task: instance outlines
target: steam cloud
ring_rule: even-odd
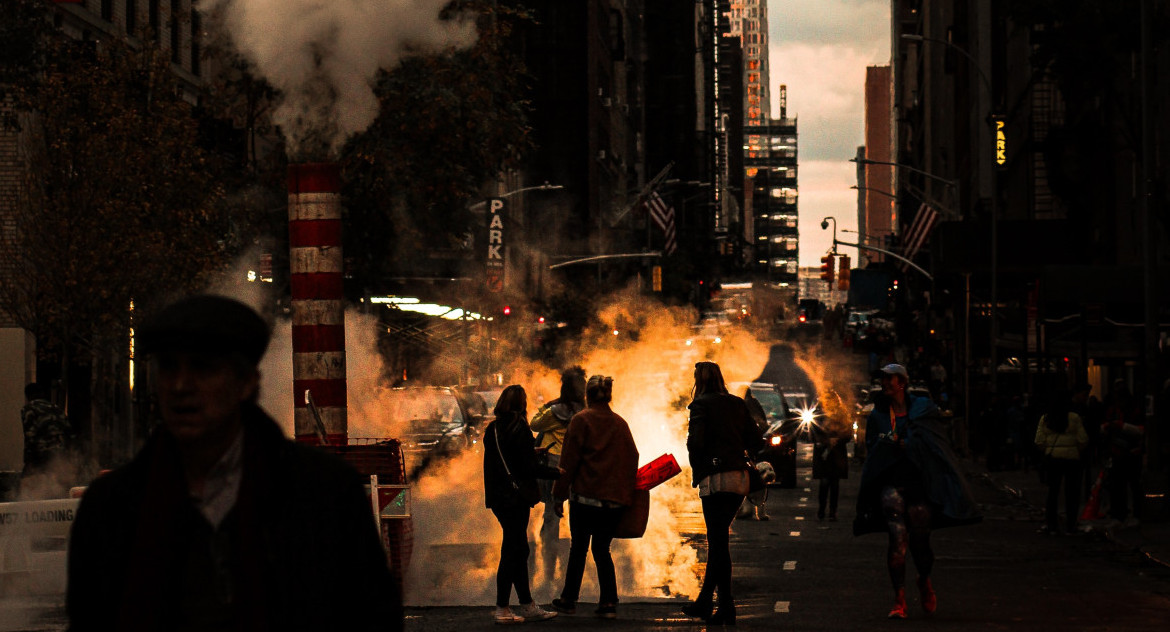
[[[476,40],[476,28],[470,16],[460,15],[444,21],[438,15],[450,0],[200,0],[199,10],[223,24],[240,53],[282,94],[273,115],[285,136],[290,157],[322,158],[311,154],[324,149],[334,155],[349,136],[365,130],[376,118],[380,105],[371,87],[379,70],[394,68],[404,56],[469,46]]]

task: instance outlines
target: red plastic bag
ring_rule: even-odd
[[[642,466],[637,472],[635,488],[639,490],[650,490],[680,473],[681,469],[675,458],[670,454],[665,454]]]

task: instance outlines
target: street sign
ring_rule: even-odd
[[[486,214],[487,224],[487,232],[485,262],[485,285],[489,292],[498,293],[504,291],[506,270],[505,263],[505,237],[506,231],[504,218],[506,210],[504,198],[488,198],[487,203],[488,213]]]

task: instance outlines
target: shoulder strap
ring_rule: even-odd
[[[510,470],[502,453],[500,445],[498,429],[498,425],[493,425],[493,430],[497,452],[498,452],[501,462],[509,479],[512,479],[514,485],[514,478]]]

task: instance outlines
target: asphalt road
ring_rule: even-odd
[[[839,522],[817,522],[815,488],[809,480],[809,447],[803,447],[799,475],[805,486],[787,490],[771,489],[769,502],[770,522],[735,521],[732,549],[740,629],[797,630],[812,631],[920,629],[943,630],[1060,630],[1163,631],[1170,620],[1170,575],[1159,569],[1140,566],[1140,557],[1113,544],[1085,536],[1052,538],[1036,534],[1042,514],[992,484],[972,462],[969,474],[975,495],[984,509],[985,519],[980,525],[939,530],[931,536],[937,558],[933,582],[940,602],[936,614],[923,614],[913,585],[914,571],[909,567],[909,621],[887,620],[892,595],[885,567],[886,539],[880,534],[853,537],[851,527],[858,471],[855,466],[842,486]],[[683,601],[622,602],[617,620],[603,621],[591,616],[592,604],[580,605],[579,614],[527,625],[547,628],[657,630],[694,629],[705,626],[678,613]],[[406,626],[408,631],[427,631],[493,629],[489,607],[408,608]]]

